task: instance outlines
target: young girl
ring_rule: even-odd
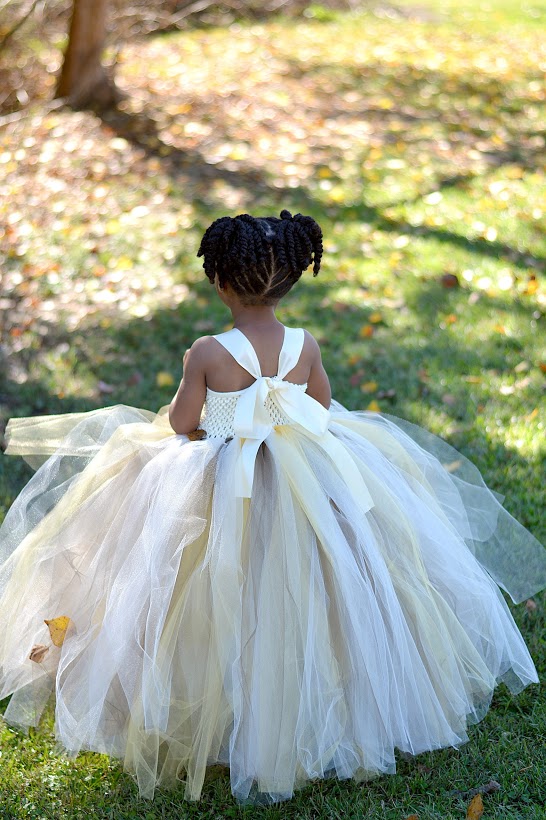
[[[50,695],[54,692],[57,747],[72,756],[84,748],[118,757],[137,780],[140,794],[152,798],[156,786],[184,782],[187,799],[200,798],[207,765],[229,765],[232,792],[240,803],[285,800],[309,780],[332,776],[360,781],[395,769],[395,749],[412,754],[466,742],[468,724],[483,717],[500,680],[516,692],[537,679],[535,667],[498,586],[520,601],[546,586],[546,550],[499,504],[500,497],[486,487],[476,467],[446,443],[419,427],[383,413],[349,412],[333,400],[316,339],[304,329],[283,327],[274,309],[311,263],[316,276],[322,255],[322,232],[313,218],[281,212],[281,218],[224,217],[207,229],[199,249],[207,276],[233,315],[234,329],[197,340],[184,357],[184,377],[169,408],[157,413],[119,405],[85,413],[10,420],[7,452],[22,455],[38,470],[8,512],[0,534],[0,698],[12,696],[3,718],[16,727],[36,726]]]

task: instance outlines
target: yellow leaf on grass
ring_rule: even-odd
[[[374,329],[372,325],[363,325],[359,331],[359,335],[364,338],[368,338],[372,336],[374,331]]]
[[[378,387],[378,383],[374,381],[368,381],[370,382],[363,383],[360,388],[362,392],[371,393],[375,392],[376,391]]]
[[[367,408],[368,411],[379,412],[380,412],[380,408],[378,404],[375,400],[372,400],[369,404]]]
[[[45,623],[48,627],[53,644],[58,647],[62,646],[64,641],[66,632],[70,623],[70,618],[67,616],[59,616],[52,619],[44,619]]]
[[[374,312],[369,316],[369,320],[373,325],[382,321],[382,314],[378,312]]]
[[[482,816],[484,811],[483,800],[481,794],[477,794],[471,801],[468,807],[466,816],[468,820],[479,820]]]
[[[158,387],[168,387],[174,385],[174,379],[171,373],[162,371],[157,373],[156,378],[156,383]]]

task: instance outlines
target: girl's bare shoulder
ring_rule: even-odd
[[[308,330],[304,329],[304,338],[303,355],[307,356],[311,359],[316,360],[321,360],[321,352],[319,343],[316,339]]]
[[[212,358],[220,356],[225,349],[213,336],[203,336],[196,339],[191,345],[190,350],[193,358],[204,362]]]

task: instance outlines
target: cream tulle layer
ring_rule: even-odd
[[[229,766],[232,790],[238,801],[266,802],[286,798],[309,779],[331,775],[360,780],[395,769],[394,748],[414,753],[465,742],[467,724],[485,715],[495,685],[503,679],[514,692],[538,680],[532,661],[493,577],[518,601],[546,585],[546,551],[502,506],[471,463],[440,439],[400,419],[372,413],[350,413],[335,404],[330,430],[349,450],[375,502],[366,515],[319,444],[288,427],[277,429],[258,453],[252,499],[235,499],[232,479],[238,444],[217,439],[192,442],[172,433],[165,416],[120,406],[84,414],[15,421],[10,426],[10,447],[39,469],[14,503],[0,531],[0,699],[13,693],[4,718],[21,729],[36,724],[51,693],[55,693],[57,742],[69,755],[88,748],[120,758],[137,780],[141,795],[152,797],[156,786],[185,781],[185,797],[198,800],[207,766],[219,761]],[[52,647],[41,665],[27,659],[33,644],[50,644],[44,619],[66,614],[72,619],[63,647]]]

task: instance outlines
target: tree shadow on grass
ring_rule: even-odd
[[[287,72],[292,78],[317,80],[314,103],[309,106],[309,113],[333,119],[351,117],[356,121],[365,121],[374,125],[372,132],[375,137],[382,136],[385,145],[399,141],[401,137],[399,130],[389,130],[389,123],[402,122],[408,125],[402,136],[407,145],[430,145],[431,135],[412,134],[411,128],[425,123],[442,124],[444,131],[442,138],[452,148],[479,148],[480,155],[492,168],[514,163],[530,173],[543,168],[544,134],[540,128],[525,127],[517,117],[524,109],[520,91],[504,78],[489,75],[482,77],[475,72],[464,73],[435,70],[401,62],[366,61],[359,65],[330,64],[318,60],[286,58]],[[527,87],[539,87],[544,80],[539,70],[517,77]],[[366,95],[373,97],[379,88],[384,89],[390,104],[382,107],[367,103]],[[495,148],[491,138],[498,137],[500,130],[507,135],[503,145]],[[357,92],[359,96],[348,103],[344,96],[349,92]],[[325,78],[335,84],[337,93],[332,93],[324,82]]]

